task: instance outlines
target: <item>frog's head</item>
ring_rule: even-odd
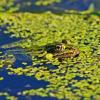
[[[70,41],[68,41],[64,39],[60,42],[56,42],[53,44],[46,45],[46,51],[49,53],[59,53],[71,48],[72,48],[72,47],[69,42]]]
[[[53,44],[46,45],[46,51],[49,53],[55,53],[63,51],[65,48],[64,44],[63,43],[59,43],[57,42]]]
[[[59,43],[55,45],[55,48],[56,52],[60,52],[65,50],[65,44],[63,43]]]

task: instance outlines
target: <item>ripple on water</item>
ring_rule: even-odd
[[[6,60],[4,59],[8,59],[12,61],[14,67],[20,66],[25,67],[25,65],[31,65],[32,64],[32,60],[31,55],[27,54],[24,49],[20,48],[9,48],[3,49],[4,48],[0,49],[0,52],[2,52],[0,56],[2,56],[0,58]],[[24,65],[22,64],[23,62],[27,64]]]

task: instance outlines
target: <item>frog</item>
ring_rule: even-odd
[[[53,44],[46,45],[45,50],[46,48],[47,53],[51,53],[52,54],[54,58],[58,58],[59,61],[61,61],[66,58],[72,58],[77,57],[80,53],[77,47],[76,49],[72,44],[70,44],[72,43],[67,40],[64,39],[60,42],[56,42]]]

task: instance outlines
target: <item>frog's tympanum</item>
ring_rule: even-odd
[[[51,45],[47,45],[46,47],[46,51],[49,53],[52,53],[53,55],[53,57],[55,57],[59,59],[60,60],[64,59],[65,58],[73,58],[79,55],[79,50],[78,49],[73,47],[68,41],[64,40],[63,39],[61,43],[55,43]]]

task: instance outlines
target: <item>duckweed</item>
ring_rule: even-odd
[[[41,5],[46,6],[56,2],[56,3],[62,1],[60,0],[49,0],[51,1],[47,0],[43,0],[45,1],[40,0],[36,0],[36,3],[35,4],[39,6]]]
[[[0,81],[4,79],[3,77],[0,77]]]
[[[80,100],[84,97],[84,99],[88,100],[92,97],[97,100],[99,100],[100,96],[99,94],[100,90],[100,36],[100,17],[96,15],[92,14],[88,14],[84,12],[71,13],[65,13],[61,15],[54,14],[50,12],[40,13],[41,14],[35,13],[2,13],[1,11],[0,16],[0,27],[5,29],[3,34],[7,34],[11,33],[10,37],[13,38],[11,37],[21,38],[21,40],[20,41],[5,45],[1,46],[1,48],[6,48],[19,47],[25,49],[25,50],[32,58],[32,64],[28,66],[27,67],[27,62],[22,62],[26,67],[24,68],[20,67],[14,68],[13,62],[11,58],[12,57],[14,56],[10,55],[5,58],[3,54],[2,57],[4,59],[0,59],[0,69],[2,69],[6,64],[6,69],[8,73],[8,74],[12,75],[14,74],[19,75],[23,75],[23,74],[27,76],[34,77],[38,80],[43,80],[49,82],[49,84],[44,88],[35,89],[31,89],[20,91],[19,92],[20,95],[34,96],[35,95],[46,97],[46,96],[51,97],[55,97],[59,100],[64,99],[75,100],[73,99]],[[71,41],[71,45],[76,48],[79,49],[80,53],[77,57],[63,59],[63,61],[59,61],[58,59],[53,57],[53,54],[48,53],[44,48],[45,46],[49,44],[53,44],[56,42],[61,42],[63,39]],[[8,93],[0,93],[1,97],[2,96],[4,95],[8,100],[9,98],[10,97]],[[56,67],[53,69],[49,69],[50,65]],[[16,97],[10,96],[15,100]],[[0,79],[2,82],[2,75]]]
[[[3,92],[1,93],[0,91],[0,96],[5,96],[5,98],[3,99],[10,100],[17,100],[17,97],[9,95],[7,92]]]
[[[53,57],[53,55],[49,53],[47,54],[46,55],[46,59],[51,60]]]
[[[62,1],[60,0],[43,0],[45,1],[41,0],[36,0],[35,1],[33,0],[34,1],[30,0],[26,1],[28,0],[22,1],[18,0],[20,1],[12,0],[1,0],[0,5],[0,12],[14,12],[22,10],[22,8],[26,7],[30,7],[34,5],[41,6],[45,6],[52,5],[54,3],[58,3]]]

